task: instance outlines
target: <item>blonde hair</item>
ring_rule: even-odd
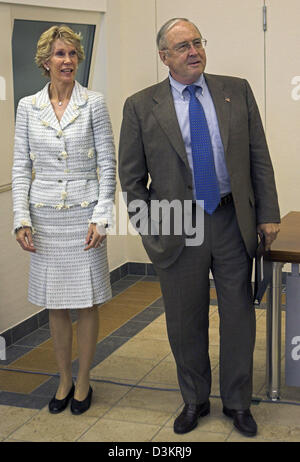
[[[78,59],[78,63],[81,63],[85,58],[83,46],[81,44],[82,37],[80,33],[79,34],[73,31],[72,29],[65,25],[57,25],[51,27],[47,30],[41,34],[37,44],[37,49],[35,59],[37,66],[43,71],[43,75],[47,76],[51,75],[49,71],[45,69],[44,64],[51,56],[55,40],[60,39],[66,43],[75,47],[77,54]]]

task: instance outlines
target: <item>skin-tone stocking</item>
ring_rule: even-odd
[[[95,352],[98,334],[99,319],[98,316],[98,309],[96,306],[82,310],[78,310],[77,335],[78,352],[79,362],[79,367],[74,398],[80,401],[84,400],[87,396],[89,388],[89,383],[90,367],[92,363]]]
[[[79,363],[79,369],[76,384],[74,398],[80,401],[84,400],[88,393],[89,388],[90,368],[95,352],[98,334],[99,319],[98,318],[98,308],[95,306],[91,308],[81,309],[77,311],[78,315],[77,328],[77,339]],[[56,399],[64,399],[69,392],[72,385],[72,338],[73,330],[69,310],[56,310],[52,309],[49,312],[50,327],[58,369],[60,374],[60,383],[56,393]]]
[[[54,348],[59,374],[60,372],[60,383],[56,395],[56,399],[62,399],[66,397],[72,385],[72,325],[69,310],[53,309],[49,311],[49,315],[50,329],[53,341]]]

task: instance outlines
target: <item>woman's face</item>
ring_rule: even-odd
[[[77,71],[78,63],[78,59],[77,52],[75,46],[66,43],[60,39],[57,39],[53,44],[52,52],[51,56],[47,62],[45,63],[45,67],[49,67],[50,77],[52,82],[63,83],[71,83],[75,80],[75,76]]]

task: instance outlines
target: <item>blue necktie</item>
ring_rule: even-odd
[[[190,85],[186,87],[190,94],[189,111],[192,153],[195,187],[197,200],[204,200],[204,209],[208,214],[212,214],[214,212],[220,201],[220,196],[219,187],[214,164],[213,152],[210,135],[204,111],[202,106],[195,94],[198,87],[195,85]]]

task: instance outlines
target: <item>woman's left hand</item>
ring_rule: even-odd
[[[88,233],[86,239],[85,244],[89,244],[84,249],[84,250],[88,250],[91,248],[96,248],[104,244],[101,243],[106,239],[106,235],[101,235],[97,232],[96,228],[96,224],[91,223],[89,227]]]

